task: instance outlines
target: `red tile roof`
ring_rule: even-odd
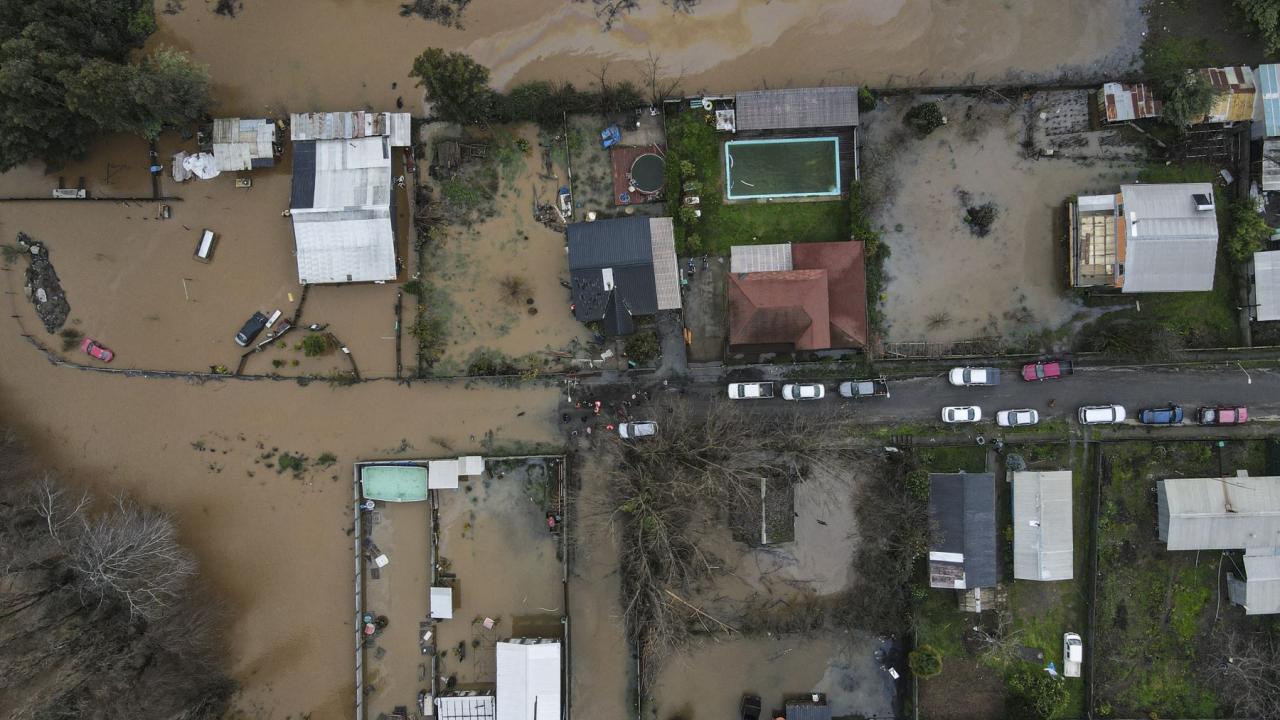
[[[864,248],[860,241],[792,244],[792,271],[729,274],[728,290],[730,345],[790,344],[797,350],[817,350],[838,347],[864,347],[867,342],[867,331]]]

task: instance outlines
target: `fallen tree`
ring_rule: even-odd
[[[34,465],[10,433],[0,432],[0,711],[13,720],[39,719],[160,717],[200,720],[223,717],[235,686],[222,668],[217,615],[206,594],[197,592],[195,559],[177,542],[177,529],[171,517],[121,496],[100,510],[86,493],[72,490]]]

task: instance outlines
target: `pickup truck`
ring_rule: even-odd
[[[1081,676],[1081,669],[1083,661],[1083,647],[1081,638],[1077,633],[1069,632],[1063,635],[1063,676],[1070,678],[1077,678]]]
[[[846,381],[839,384],[838,389],[839,393],[842,397],[855,399],[869,397],[890,397],[889,388],[885,377],[871,379]]]
[[[1201,425],[1214,426],[1239,425],[1248,422],[1248,411],[1246,407],[1238,406],[1217,406],[1215,407],[1200,407],[1197,413],[1197,422]]]
[[[1022,376],[1025,381],[1040,381],[1052,379],[1059,379],[1065,376],[1072,375],[1074,371],[1073,364],[1069,361],[1053,359],[1024,364],[1022,368]]]
[[[728,387],[728,395],[730,399],[740,400],[743,399],[766,399],[774,397],[774,384],[771,382],[749,382],[747,383],[731,383]]]

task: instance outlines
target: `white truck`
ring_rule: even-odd
[[[1077,678],[1081,676],[1081,669],[1083,661],[1083,647],[1081,638],[1077,633],[1069,632],[1063,635],[1063,676],[1070,678]]]
[[[728,395],[730,399],[738,400],[745,399],[766,399],[774,397],[774,383],[770,382],[748,382],[746,383],[731,383],[728,387]]]

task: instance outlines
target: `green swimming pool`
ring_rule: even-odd
[[[841,184],[839,158],[839,139],[834,137],[727,141],[724,145],[727,197],[731,200],[836,196],[841,194]]]

